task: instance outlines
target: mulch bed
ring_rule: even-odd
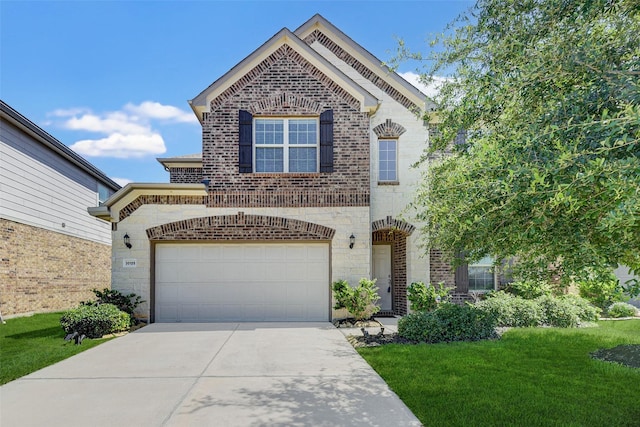
[[[616,347],[607,349],[601,349],[591,353],[591,357],[595,359],[621,364],[633,368],[640,368],[640,344],[633,345],[620,345]]]

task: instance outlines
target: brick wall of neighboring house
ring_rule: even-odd
[[[3,316],[26,314],[34,312],[47,312],[63,310],[76,306],[79,302],[93,297],[92,289],[110,288],[111,272],[111,247],[106,245],[18,223],[4,219],[0,219],[1,262],[0,267],[0,308]]]
[[[169,168],[170,178],[170,183],[200,183],[203,178],[203,172],[201,167],[178,167],[174,168]]]
[[[429,253],[430,279],[432,284],[437,284],[443,281],[448,286],[455,286],[455,273],[450,264],[445,261],[441,250],[431,249]]]
[[[211,102],[211,112],[205,115],[203,126],[203,177],[211,180],[208,207],[230,207],[234,206],[253,207],[267,206],[278,207],[369,206],[369,116],[361,111],[358,101],[343,90],[288,46],[284,45]],[[320,113],[329,109],[333,110],[333,173],[302,173],[292,174],[270,173],[238,173],[239,110],[249,111],[255,116],[301,116],[318,117]],[[233,188],[233,198],[225,197]]]

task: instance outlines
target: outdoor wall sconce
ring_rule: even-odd
[[[355,237],[352,232],[349,238],[349,248],[352,249],[353,249],[355,242]]]
[[[125,234],[123,237],[125,246],[130,249],[132,248],[132,244],[130,242],[130,238],[128,234]]]

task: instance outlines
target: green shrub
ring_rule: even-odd
[[[542,323],[549,326],[569,328],[567,327],[576,327],[580,324],[580,319],[577,314],[578,310],[570,301],[554,297],[549,295],[539,297],[535,300],[540,306],[542,313]]]
[[[544,295],[554,295],[554,287],[549,282],[542,280],[530,280],[528,281],[518,281],[507,284],[505,291],[519,297],[526,299],[535,299]]]
[[[62,315],[60,322],[63,329],[67,333],[77,332],[84,335],[89,338],[99,338],[106,334],[119,332],[128,330],[130,326],[130,315],[118,309],[115,305],[109,304],[102,304],[98,305],[80,305],[79,307],[69,310]]]
[[[625,301],[624,288],[612,272],[608,271],[604,272],[591,272],[584,278],[577,281],[580,296],[588,300],[590,303],[604,311],[615,302]]]
[[[627,303],[621,302],[614,303],[608,308],[607,313],[608,317],[614,318],[631,317],[636,316],[636,308],[632,305]]]
[[[567,294],[559,297],[561,299],[567,301],[574,306],[574,308],[579,319],[584,322],[594,322],[598,320],[600,316],[601,310],[591,304],[585,299],[577,295],[571,294]]]
[[[140,296],[136,295],[134,292],[127,295],[121,293],[120,291],[105,288],[101,291],[94,289],[92,291],[98,300],[83,302],[80,304],[92,306],[104,304],[110,304],[115,305],[118,309],[127,313],[130,315],[130,322],[133,326],[136,320],[134,316],[134,311],[143,301]]]
[[[375,286],[376,280],[370,280],[362,277],[359,282],[359,286],[355,288],[351,287],[346,281],[342,280],[333,283],[332,287],[336,303],[333,309],[339,309],[344,308],[357,320],[369,319],[381,309],[375,304],[380,298],[377,292],[378,288]]]
[[[449,303],[442,303],[434,311],[412,313],[400,319],[398,323],[398,334],[402,337],[413,341],[430,343],[460,341],[473,341],[495,337],[495,322],[492,317],[470,305],[461,306]]]
[[[511,327],[534,327],[542,324],[543,318],[543,314],[539,304],[534,300],[527,300],[502,291],[488,294],[486,299],[475,304],[478,309],[493,317],[496,321],[498,326]]]
[[[454,287],[447,287],[441,282],[436,286],[429,284],[426,285],[422,282],[413,282],[407,289],[407,297],[411,304],[410,305],[411,310],[416,311],[432,311],[442,302],[447,302],[449,299],[449,292]]]

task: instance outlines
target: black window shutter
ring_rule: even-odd
[[[239,173],[252,173],[252,120],[253,118],[251,113],[247,111],[241,110],[239,112]]]
[[[329,173],[333,172],[333,110],[326,110],[320,114],[320,173]]]
[[[456,268],[455,273],[455,285],[457,293],[468,293],[469,289],[469,282],[468,265],[467,263],[463,263]],[[459,257],[464,260],[464,254],[460,253]]]

